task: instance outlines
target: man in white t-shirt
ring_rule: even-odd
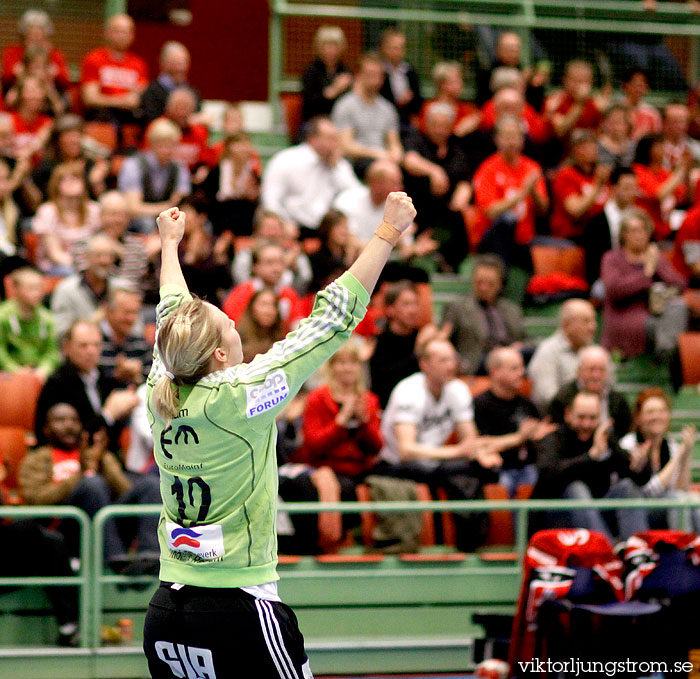
[[[366,185],[361,185],[345,190],[336,197],[333,206],[347,216],[350,231],[363,243],[368,242],[372,237],[376,223],[380,223],[383,218],[383,212],[387,197],[391,192],[403,190],[403,182],[400,167],[395,163],[388,160],[376,160],[368,168],[364,177]]]
[[[456,378],[457,356],[454,347],[444,339],[432,339],[419,350],[419,372],[399,382],[392,392],[382,420],[382,433],[385,441],[376,471],[384,475],[405,478],[428,484],[432,489],[444,487],[451,499],[471,499],[479,496],[479,482],[497,481],[497,475],[490,470],[500,467],[502,461],[499,454],[492,451],[491,444],[487,438],[479,437],[474,423],[472,396],[466,384]],[[475,515],[455,516],[458,548],[472,549],[479,544],[480,536],[475,527]],[[456,443],[448,443],[454,431]]]

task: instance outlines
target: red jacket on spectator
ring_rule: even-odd
[[[534,161],[521,154],[514,166],[506,163],[500,153],[496,153],[485,160],[478,169],[473,180],[475,203],[479,211],[474,226],[475,240],[479,242],[490,226],[491,221],[485,212],[491,205],[500,201],[519,190],[533,171],[541,171],[540,166]],[[512,208],[518,219],[515,232],[515,241],[520,244],[528,244],[535,237],[535,202],[529,194],[525,199]],[[540,177],[536,189],[540,195],[546,195],[547,191],[544,177]]]
[[[571,130],[582,129],[597,130],[602,120],[602,115],[597,107],[593,98],[589,98],[585,102],[581,113]],[[572,96],[568,92],[561,91],[551,95],[551,97],[545,104],[544,110],[548,110],[550,115],[555,114],[565,114],[571,109],[575,102]],[[551,100],[553,108],[547,108]],[[552,134],[554,134],[554,129],[552,126]],[[558,99],[553,98],[558,97]]]
[[[380,408],[377,396],[368,390],[364,391],[364,401],[368,420],[353,430],[337,425],[335,419],[340,410],[340,405],[334,401],[328,385],[323,385],[308,394],[303,419],[304,444],[301,459],[316,467],[326,465],[338,474],[355,478],[371,469],[382,445],[382,439],[380,429]]]
[[[586,212],[579,218],[575,220],[565,209],[564,204],[567,198],[572,195],[580,195],[593,189],[594,183],[594,176],[585,174],[578,168],[572,165],[567,165],[558,170],[554,177],[552,185],[552,201],[553,205],[551,221],[551,234],[556,237],[563,238],[576,238],[582,236],[586,225],[590,219],[601,212],[609,196],[609,188],[605,187],[599,194],[596,200]]]
[[[633,169],[637,177],[640,195],[635,203],[650,215],[654,223],[654,236],[656,240],[662,240],[671,236],[671,229],[669,221],[670,214],[677,204],[684,201],[688,190],[684,184],[679,184],[672,195],[668,196],[661,204],[657,197],[660,187],[673,175],[672,171],[664,168],[652,168],[646,165],[634,164]]]
[[[234,322],[238,322],[256,291],[260,290],[264,285],[260,279],[253,278],[233,288],[223,303],[222,309]],[[280,287],[276,292],[279,300],[280,314],[287,329],[296,321],[302,319],[300,299],[295,290],[290,287]]]
[[[674,239],[674,247],[672,261],[674,268],[680,273],[688,279],[692,276],[698,276],[690,267],[687,260],[700,264],[700,205],[696,205],[687,212],[684,220]]]
[[[530,104],[526,103],[522,111],[521,118],[525,126],[524,131],[534,143],[542,143],[546,141],[550,138],[550,131],[547,125],[543,119]],[[481,130],[492,131],[496,122],[494,99],[489,99],[482,108]]]
[[[644,136],[661,132],[662,128],[662,119],[657,109],[643,102],[638,107],[630,109],[628,113],[632,130],[632,137],[636,140],[640,139]]]
[[[95,81],[100,84],[100,93],[104,95],[123,95],[146,87],[149,83],[147,66],[144,60],[137,55],[129,52],[120,60],[115,59],[110,48],[102,47],[92,51],[85,56],[82,63],[81,86]]]
[[[53,119],[46,115],[39,115],[34,121],[30,122],[26,121],[16,110],[9,113],[12,118],[14,130],[13,141],[15,156],[21,156],[28,147],[35,143],[40,134],[53,124]],[[33,159],[34,163],[39,162],[39,154],[36,154]]]
[[[1,71],[3,88],[7,89],[16,81],[15,68],[23,60],[25,48],[23,44],[9,45],[3,50]],[[65,91],[70,85],[70,78],[68,73],[67,62],[65,57],[61,51],[55,47],[52,47],[49,53],[49,59],[53,68],[54,74],[54,81],[58,90]]]

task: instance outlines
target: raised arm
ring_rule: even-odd
[[[169,285],[176,285],[187,290],[187,285],[181,270],[178,253],[178,246],[184,234],[185,220],[185,214],[175,207],[162,211],[156,220],[161,240],[161,259],[160,286]]]
[[[379,276],[393,248],[401,235],[411,224],[416,216],[416,212],[411,198],[405,192],[391,192],[387,199],[382,223],[377,229],[374,235],[348,270],[363,286],[370,295],[373,291]]]

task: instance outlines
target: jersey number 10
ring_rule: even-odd
[[[187,498],[191,507],[195,508],[195,486],[199,487],[200,501],[198,514],[195,520],[190,519],[186,514],[185,490],[182,481],[178,476],[174,476],[174,481],[171,487],[172,494],[176,497],[178,504],[178,513],[180,518],[183,522],[188,520],[192,521],[192,525],[203,523],[207,517],[211,504],[211,490],[207,483],[200,477],[196,477],[190,478],[187,482],[188,491]]]

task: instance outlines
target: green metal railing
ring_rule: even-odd
[[[28,646],[0,649],[0,676],[10,676],[22,662],[22,676],[45,679],[91,679],[108,676],[143,677],[145,670],[144,654],[137,641],[116,647],[102,646],[100,633],[103,617],[110,611],[121,610],[119,597],[109,593],[110,585],[156,585],[158,577],[112,575],[105,567],[103,552],[105,522],[116,518],[159,514],[160,505],[123,506],[117,505],[102,509],[92,521],[80,510],[64,507],[0,508],[0,517],[35,518],[58,516],[78,520],[81,528],[81,574],[70,578],[0,578],[0,586],[78,585],[80,589],[80,619],[83,632],[81,665],[78,672],[77,657],[63,650]],[[442,582],[437,591],[444,592],[446,583],[451,583],[452,600],[435,599],[435,606],[446,602],[453,606],[478,606],[477,600],[470,599],[470,588],[464,584],[473,581],[496,580],[516,596],[513,584],[520,578],[521,560],[508,565],[498,565],[469,556],[463,561],[429,564],[404,564],[396,557],[387,557],[381,568],[351,563],[327,566],[311,557],[281,569],[282,586],[293,605],[304,602],[300,610],[315,610],[322,605],[330,616],[335,605],[340,615],[347,610],[344,594],[326,591],[331,580],[342,590],[343,583],[378,582],[374,592],[385,592],[387,608],[426,605],[433,583]],[[700,496],[681,499],[585,500],[544,500],[327,503],[283,503],[279,509],[289,513],[315,514],[324,511],[344,513],[451,512],[474,512],[509,511],[516,513],[516,551],[520,557],[526,551],[528,517],[531,512],[596,508],[600,510],[619,509],[670,509],[689,510],[700,506]],[[333,639],[313,638],[323,667],[336,667],[341,655],[346,668],[354,667],[350,651],[339,649],[339,656],[333,655]],[[140,620],[145,612],[148,592],[125,598],[123,610]],[[396,659],[396,651],[388,638],[383,654]],[[446,639],[444,653],[457,653]],[[686,512],[680,511],[682,526],[688,528]],[[353,586],[352,596],[361,596],[363,589]],[[507,603],[502,597],[494,599],[501,608]],[[382,606],[381,596],[372,604]],[[400,636],[396,641],[399,648],[404,640]],[[361,605],[361,599],[353,599],[354,605]],[[415,601],[406,595],[414,591]],[[426,600],[415,592],[424,592]],[[408,581],[415,584],[406,590]]]
[[[103,544],[105,523],[110,519],[126,517],[135,517],[160,514],[161,506],[153,504],[151,505],[116,505],[103,508],[95,516],[93,521],[94,537],[92,556],[92,572],[94,585],[92,589],[92,606],[93,614],[91,631],[89,636],[94,647],[100,647],[100,634],[103,610],[103,584],[151,583],[155,581],[155,576],[128,576],[105,573]]]
[[[346,513],[372,512],[377,513],[421,512],[475,512],[510,511],[516,514],[516,539],[515,550],[521,558],[527,549],[528,535],[528,520],[530,512],[544,512],[594,508],[602,511],[621,509],[689,509],[700,506],[700,496],[689,496],[680,499],[657,498],[576,500],[504,500],[500,501],[488,500],[385,502],[297,503],[280,503],[279,510],[291,513],[313,514],[322,511]],[[688,512],[680,512],[680,530],[693,530]]]
[[[0,578],[0,586],[24,587],[35,586],[79,586],[79,622],[81,630],[87,630],[89,626],[90,614],[90,590],[93,580],[91,576],[90,560],[92,543],[92,532],[89,516],[83,511],[74,507],[62,506],[40,507],[10,507],[0,506],[0,518],[7,519],[46,519],[57,518],[73,520],[77,521],[80,527],[80,574],[72,577],[12,577]],[[91,645],[91,641],[84,634],[81,638],[81,647],[85,648]],[[7,553],[3,558],[12,558],[11,553]]]

